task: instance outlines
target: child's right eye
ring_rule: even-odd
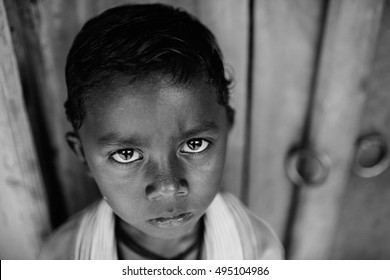
[[[133,149],[122,149],[124,150],[120,150],[111,155],[112,159],[119,163],[126,164],[126,163],[130,163],[143,158],[140,152],[137,151]]]

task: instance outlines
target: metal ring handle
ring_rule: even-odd
[[[361,137],[357,140],[355,148],[355,157],[352,165],[352,169],[355,174],[360,177],[365,178],[371,178],[377,176],[381,174],[388,168],[390,161],[388,148],[386,138],[382,135],[378,133],[372,133]]]
[[[288,157],[286,163],[286,171],[289,178],[295,185],[304,186],[314,186],[319,185],[325,182],[329,175],[331,167],[331,162],[328,156],[324,153],[317,150],[312,149],[308,148],[309,149],[303,149],[297,150],[291,153]]]

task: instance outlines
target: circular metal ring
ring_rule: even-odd
[[[324,153],[313,149],[301,149],[294,152],[287,158],[286,165],[286,171],[289,178],[294,184],[301,186],[313,186],[321,184],[326,181],[327,177],[329,176],[331,165],[331,161],[328,156]]]
[[[356,144],[355,153],[355,157],[352,165],[352,169],[355,174],[360,177],[367,178],[371,178],[379,175],[383,173],[387,168],[390,162],[388,149],[386,139],[384,136],[378,133],[374,133],[372,134],[364,135],[357,140]]]

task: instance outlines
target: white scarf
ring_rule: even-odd
[[[207,210],[205,216],[205,228],[203,250],[203,258],[211,260],[234,259],[256,259],[259,255],[256,236],[248,213],[243,206],[233,195],[227,194],[217,194],[217,195]],[[115,217],[111,208],[103,199],[85,211],[78,230],[75,247],[74,259],[109,259],[114,260],[118,258],[115,234]]]

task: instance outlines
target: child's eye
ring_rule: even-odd
[[[142,159],[142,157],[141,153],[133,149],[124,149],[116,152],[111,156],[114,160],[120,163],[124,163],[124,164],[132,162],[137,160]]]
[[[187,153],[199,153],[207,149],[210,144],[210,142],[206,140],[198,138],[196,139],[192,139],[187,141],[183,146],[180,151],[180,152]]]

